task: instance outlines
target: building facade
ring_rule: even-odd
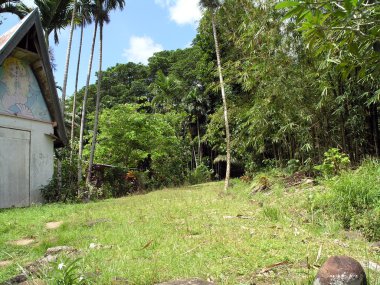
[[[42,202],[40,188],[48,183],[53,174],[54,164],[54,148],[65,146],[67,141],[63,119],[47,49],[44,39],[38,12],[34,11],[9,31],[0,37],[0,208],[23,207],[36,203]]]

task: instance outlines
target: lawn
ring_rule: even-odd
[[[10,261],[10,265],[0,266],[0,283],[20,272],[20,267],[43,256],[47,248],[60,245],[71,246],[81,250],[78,265],[88,279],[97,284],[131,284],[153,284],[161,281],[189,277],[199,277],[212,280],[219,284],[309,284],[315,275],[319,265],[331,255],[348,255],[360,261],[371,261],[379,263],[380,257],[360,234],[344,231],[338,222],[326,217],[320,212],[313,212],[310,201],[316,191],[328,191],[321,187],[308,184],[287,188],[280,182],[274,183],[270,191],[250,195],[252,185],[234,179],[233,186],[228,194],[221,194],[223,183],[212,183],[157,191],[146,194],[83,204],[56,204],[20,209],[0,210],[0,261]],[[33,238],[35,242],[27,246],[15,245],[10,242],[22,238]],[[63,225],[56,229],[46,229],[45,224],[52,221],[63,221]],[[380,284],[380,277],[373,272],[369,272],[371,284]],[[270,269],[271,265],[281,262],[285,264]]]

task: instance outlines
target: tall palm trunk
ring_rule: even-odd
[[[82,46],[83,42],[83,37],[84,25],[82,22],[81,27],[80,39],[78,56],[76,72],[75,88],[73,98],[73,105],[71,123],[71,149],[70,162],[72,159],[73,154],[74,134],[75,123],[76,105],[76,99],[78,86],[79,72],[80,63]],[[84,21],[84,18],[81,20]]]
[[[220,82],[221,92],[223,104],[224,116],[225,125],[226,139],[226,173],[225,180],[224,191],[227,191],[229,184],[230,174],[231,162],[230,139],[230,135],[228,117],[227,104],[224,86],[224,83],[222,73],[220,54],[219,46],[217,36],[214,10],[212,13],[212,23],[213,33],[215,44],[215,48],[217,59],[217,64]]]
[[[201,146],[200,129],[199,118],[197,114],[197,129],[198,145],[198,150],[199,164],[203,163],[202,162],[202,155]]]
[[[88,70],[86,82],[85,92],[83,100],[82,109],[81,123],[80,130],[79,149],[78,160],[78,185],[82,180],[82,165],[83,143],[83,137],[85,121],[86,109],[88,93],[90,79],[92,66],[93,57],[97,31],[98,23],[96,20],[95,23],[93,38],[90,57]],[[82,193],[77,193],[80,194]]]
[[[49,33],[46,31],[44,31],[45,42],[47,47],[49,48]]]
[[[71,50],[73,33],[74,31],[74,24],[75,16],[76,12],[77,0],[74,0],[74,5],[71,18],[71,22],[69,40],[67,50],[66,60],[65,67],[63,84],[62,89],[62,104],[61,106],[62,110],[62,114],[64,117],[65,109],[66,91],[67,85],[68,73],[70,61]]]
[[[91,148],[89,165],[86,182],[87,184],[90,183],[92,170],[93,163],[96,146],[97,135],[98,127],[98,121],[100,105],[101,86],[102,74],[102,55],[103,33],[103,24],[100,20],[99,27],[99,65],[98,78],[97,87],[96,108],[94,126],[93,134],[93,138]]]

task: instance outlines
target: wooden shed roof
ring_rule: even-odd
[[[14,56],[28,61],[33,72],[36,77],[39,84],[53,122],[54,130],[54,134],[57,138],[55,141],[55,147],[60,147],[67,144],[67,138],[64,123],[53,74],[51,67],[48,49],[44,40],[43,32],[38,11],[36,9],[25,17],[16,25],[4,34],[0,36],[0,65],[2,65],[5,59],[10,56]]]

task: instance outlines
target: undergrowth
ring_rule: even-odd
[[[368,159],[361,167],[354,171],[346,171],[341,174],[323,182],[323,185],[326,186],[326,190],[316,196],[315,204],[317,208],[320,208],[326,211],[332,216],[340,220],[344,228],[359,230],[370,240],[380,240],[380,162]]]

